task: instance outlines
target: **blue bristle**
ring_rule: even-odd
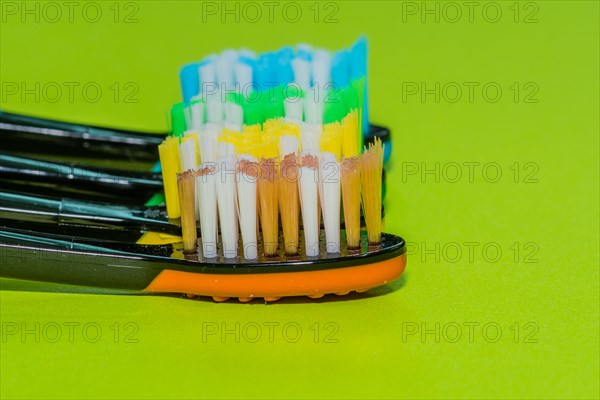
[[[312,53],[303,49],[301,49],[297,51],[296,57],[297,57],[305,61],[312,61]]]
[[[351,71],[353,79],[359,79],[364,76],[365,91],[364,94],[364,101],[362,113],[363,134],[367,135],[370,128],[369,117],[368,98],[367,67],[367,40],[365,36],[361,36],[353,46],[351,50]]]
[[[293,52],[288,54],[283,54],[280,50],[277,66],[277,81],[279,85],[286,85],[294,81],[294,74],[292,66],[291,61],[293,57]]]
[[[349,86],[350,82],[350,68],[349,63],[350,55],[347,50],[342,50],[335,53],[332,61],[331,74],[332,80],[337,90],[343,89]]]
[[[188,64],[181,68],[180,73],[180,80],[182,91],[183,99],[186,104],[189,104],[191,98],[199,94],[200,88],[200,83],[199,78],[198,69],[201,63],[199,62]]]
[[[284,47],[277,52],[279,62],[287,62],[289,63],[294,57],[294,52],[292,48],[288,46],[289,47]]]
[[[367,69],[367,42],[366,37],[362,36],[362,37],[358,39],[352,47],[350,51],[351,60],[350,61],[351,73],[352,79],[358,79],[366,75]]]
[[[253,79],[255,84],[261,89],[266,87],[271,81],[269,66],[269,60],[268,53],[260,55],[257,60],[255,68],[253,72]]]

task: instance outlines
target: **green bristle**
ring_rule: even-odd
[[[348,111],[350,111],[354,109],[358,109],[360,107],[359,100],[359,94],[357,89],[354,84],[354,80],[349,87],[348,85],[348,88],[344,89],[343,95],[345,99],[345,103],[347,104]]]
[[[264,119],[263,114],[263,108],[262,104],[256,96],[254,96],[249,98],[242,101],[242,105],[244,112],[244,125],[251,125],[262,124]]]
[[[270,119],[282,117],[285,115],[283,100],[283,92],[284,88],[282,86],[278,86],[271,89],[265,91],[261,93],[261,101],[263,108],[263,122]]]
[[[226,95],[226,102],[229,102],[237,104],[243,107],[244,100],[245,100],[242,94],[238,92],[228,92]]]
[[[366,87],[365,82],[365,77],[363,76],[360,78],[352,81],[351,85],[354,89],[356,95],[357,105],[358,103],[359,116],[362,115],[362,111],[364,106],[365,93]],[[362,121],[359,120],[360,146],[361,152],[364,147],[364,139],[362,129]]]
[[[324,106],[323,123],[326,124],[341,121],[347,113],[347,106],[345,103],[345,99],[343,95],[343,91],[336,89],[330,89],[327,94],[324,101]]]
[[[181,103],[175,103],[171,109],[171,126],[172,130],[171,131],[173,136],[177,136],[179,137],[183,135],[187,128],[185,116],[185,105],[182,101]]]

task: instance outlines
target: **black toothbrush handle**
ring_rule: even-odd
[[[101,203],[97,203],[65,199],[56,199],[32,196],[16,193],[0,192],[0,222],[7,221],[11,224],[29,222],[42,225],[46,224],[64,226],[81,227],[82,231],[89,228],[107,230],[107,236],[110,230],[138,232],[143,233],[149,231],[161,232],[180,236],[181,230],[176,221],[169,220],[164,209],[148,207],[132,207]]]
[[[31,158],[0,154],[0,180],[25,181],[29,183],[51,184],[83,191],[97,191],[102,193],[123,196],[148,197],[155,193],[162,191],[163,185],[161,174],[88,166],[75,163],[64,163],[52,162]]]
[[[157,147],[164,139],[167,133],[146,133],[110,128],[97,127],[14,114],[0,111],[0,134],[3,144],[3,149],[9,151],[64,154],[85,157],[110,156],[110,158],[146,161],[158,161],[158,151]]]

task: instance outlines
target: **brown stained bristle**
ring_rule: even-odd
[[[191,253],[196,251],[197,241],[197,235],[195,213],[195,171],[189,170],[177,175],[177,180],[179,199],[181,211],[181,222],[184,252],[187,253]]]
[[[261,159],[259,163],[258,195],[259,203],[259,212],[265,256],[272,256],[277,255],[278,251],[279,234],[278,217],[278,170],[275,158],[269,159]]]
[[[361,174],[360,167],[360,162],[358,157],[344,159],[341,164],[341,184],[343,207],[347,244],[348,249],[356,249],[360,247],[360,189],[361,185],[360,178]]]
[[[259,170],[258,163],[256,162],[251,161],[243,159],[238,162],[238,172],[242,173],[250,177],[255,178],[258,176]]]
[[[207,165],[196,172],[196,175],[199,176],[203,176],[216,173],[216,165],[212,165],[211,163],[211,165]]]
[[[370,244],[378,244],[381,240],[381,209],[382,187],[383,149],[381,141],[377,137],[374,143],[369,146],[361,156],[361,193],[363,209],[367,230],[368,240]]]
[[[281,162],[280,170],[279,185],[279,202],[286,255],[296,255],[298,252],[299,238],[299,205],[298,182],[298,162],[295,154],[287,154]]]
[[[313,169],[318,169],[318,160],[316,156],[308,154],[309,155],[304,155],[302,158],[302,165],[303,167],[307,167]]]

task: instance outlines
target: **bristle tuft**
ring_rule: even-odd
[[[305,254],[310,257],[318,256],[319,252],[319,235],[320,229],[319,224],[318,185],[318,159],[314,156],[309,154],[302,157],[302,164],[299,182],[300,182],[300,195],[305,247]]]
[[[361,186],[363,210],[365,218],[369,243],[374,244],[380,243],[381,239],[381,218],[382,184],[383,152],[383,146],[380,140],[376,138],[374,143],[369,146],[363,154],[361,160]]]
[[[217,255],[217,209],[216,186],[216,165],[212,164],[202,164],[196,178],[197,196],[200,218],[200,225],[202,248],[202,255],[206,258],[215,258]]]
[[[341,183],[343,207],[347,245],[348,249],[356,249],[360,247],[360,193],[361,188],[360,177],[360,162],[358,157],[353,157],[344,159],[341,164]]]
[[[273,157],[266,159],[261,159],[259,165],[260,173],[258,183],[258,191],[260,219],[262,230],[262,236],[265,256],[272,256],[277,255],[278,251],[279,234],[278,219],[278,192],[277,188],[278,184],[278,174],[276,161]]]
[[[298,164],[296,154],[288,154],[282,160],[280,169],[279,190],[279,201],[284,241],[284,247],[287,255],[296,255],[298,252],[299,238],[299,204],[298,181]]]
[[[181,220],[183,243],[185,253],[192,253],[196,251],[197,243],[197,233],[195,213],[195,174],[193,170],[189,170],[177,175],[178,190],[181,213]]]
[[[243,254],[244,258],[249,260],[256,259],[258,255],[257,224],[257,190],[258,164],[254,159],[249,157],[240,160],[238,164],[238,180],[237,178],[239,219],[243,244]]]

